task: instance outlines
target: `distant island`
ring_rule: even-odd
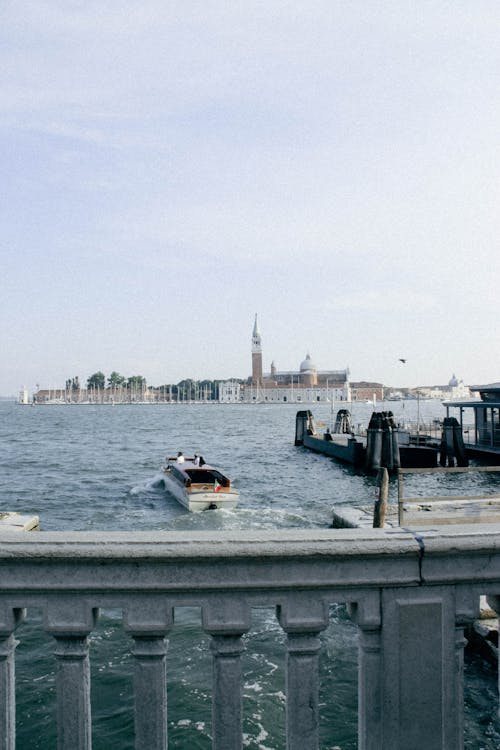
[[[108,377],[100,370],[89,376],[84,386],[77,376],[66,379],[64,388],[48,389],[37,386],[35,392],[30,395],[24,386],[19,397],[19,403],[58,404],[191,403],[195,402],[240,403],[309,403],[368,402],[374,404],[387,399],[396,401],[408,398],[466,398],[470,396],[470,389],[453,375],[447,386],[436,386],[409,388],[392,388],[371,380],[351,381],[349,367],[342,369],[319,369],[308,351],[297,368],[290,370],[280,370],[273,359],[268,372],[264,372],[262,338],[256,313],[250,340],[251,374],[246,378],[207,379],[197,380],[188,378],[176,383],[150,386],[142,375],[125,376],[114,370]],[[400,359],[401,364],[407,359]]]
[[[375,404],[385,400],[393,401],[422,398],[446,399],[470,397],[470,389],[454,376],[446,386],[422,386],[415,388],[395,388],[371,381],[345,381],[341,393],[329,383],[309,385],[291,382],[285,385],[256,383],[249,377],[245,379],[235,378],[223,380],[198,380],[187,378],[179,382],[155,386],[149,385],[142,375],[123,376],[115,370],[107,377],[101,370],[87,377],[85,385],[81,384],[78,376],[68,378],[62,388],[41,388],[37,385],[32,394],[25,387],[21,390],[18,401],[23,404],[119,404],[142,403],[280,403],[356,402],[363,401]],[[0,397],[4,401],[17,400],[13,397]]]

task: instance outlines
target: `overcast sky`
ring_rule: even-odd
[[[453,372],[467,383],[500,381],[499,317],[500,223],[500,5],[497,0],[362,0],[198,0],[33,0],[3,0],[0,6],[0,138],[2,154],[1,204],[0,394],[16,393],[23,384],[55,387],[76,374],[83,380],[97,370],[143,375],[153,386],[191,378],[247,377],[251,370],[250,346],[254,315],[258,312],[265,371],[274,360],[278,369],[295,369],[308,351],[320,370],[350,367],[352,380],[371,379],[390,385],[446,384]]]

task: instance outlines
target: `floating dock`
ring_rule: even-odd
[[[372,474],[382,467],[392,470],[402,467],[434,468],[438,465],[439,444],[423,435],[412,435],[409,431],[397,426],[394,422],[392,412],[373,412],[365,436],[353,432],[350,413],[345,409],[340,409],[337,414],[334,427],[326,430],[323,434],[317,432],[313,416],[309,410],[300,410],[296,415],[295,444],[353,466],[357,470]]]
[[[332,510],[332,528],[361,528],[382,527],[387,529],[404,527],[419,533],[441,526],[471,524],[500,523],[500,495],[494,494],[480,496],[474,495],[404,498],[403,487],[404,474],[432,473],[500,472],[499,466],[483,466],[481,467],[455,467],[435,469],[399,469],[398,474],[398,503],[388,504],[388,475],[385,469],[380,470],[377,480],[378,489],[377,496],[371,506],[365,505],[356,507],[346,504],[337,505]],[[496,601],[492,603],[492,597],[480,596],[480,616],[467,629],[467,638],[473,647],[492,663],[498,663],[499,629],[499,617],[493,607],[497,605],[498,597],[493,597]]]
[[[388,481],[385,469],[380,469],[377,481],[378,487],[377,502],[383,501],[382,523],[374,523],[375,503],[370,506],[355,506],[344,504],[335,506],[332,510],[334,528],[364,528],[374,526],[381,526],[389,528],[401,526],[407,527],[430,528],[441,525],[500,523],[500,494],[446,496],[404,497],[404,476],[411,474],[437,474],[483,472],[500,473],[500,466],[476,466],[474,467],[455,467],[426,469],[418,468],[402,468],[398,470],[398,503],[388,504]]]
[[[36,515],[29,515],[16,512],[0,512],[0,531],[11,531],[15,532],[30,531],[34,531],[39,529],[39,517]]]

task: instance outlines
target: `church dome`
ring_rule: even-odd
[[[312,361],[309,353],[307,353],[306,358],[301,362],[300,367],[300,372],[304,372],[313,371],[317,369],[315,365]]]
[[[457,387],[458,385],[458,379],[457,379],[455,374],[453,374],[453,375],[449,382],[449,386],[452,387]]]

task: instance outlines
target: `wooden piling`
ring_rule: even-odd
[[[373,523],[373,528],[383,528],[384,526],[387,507],[389,483],[388,470],[385,468],[379,468],[377,476],[377,499],[374,506]]]

